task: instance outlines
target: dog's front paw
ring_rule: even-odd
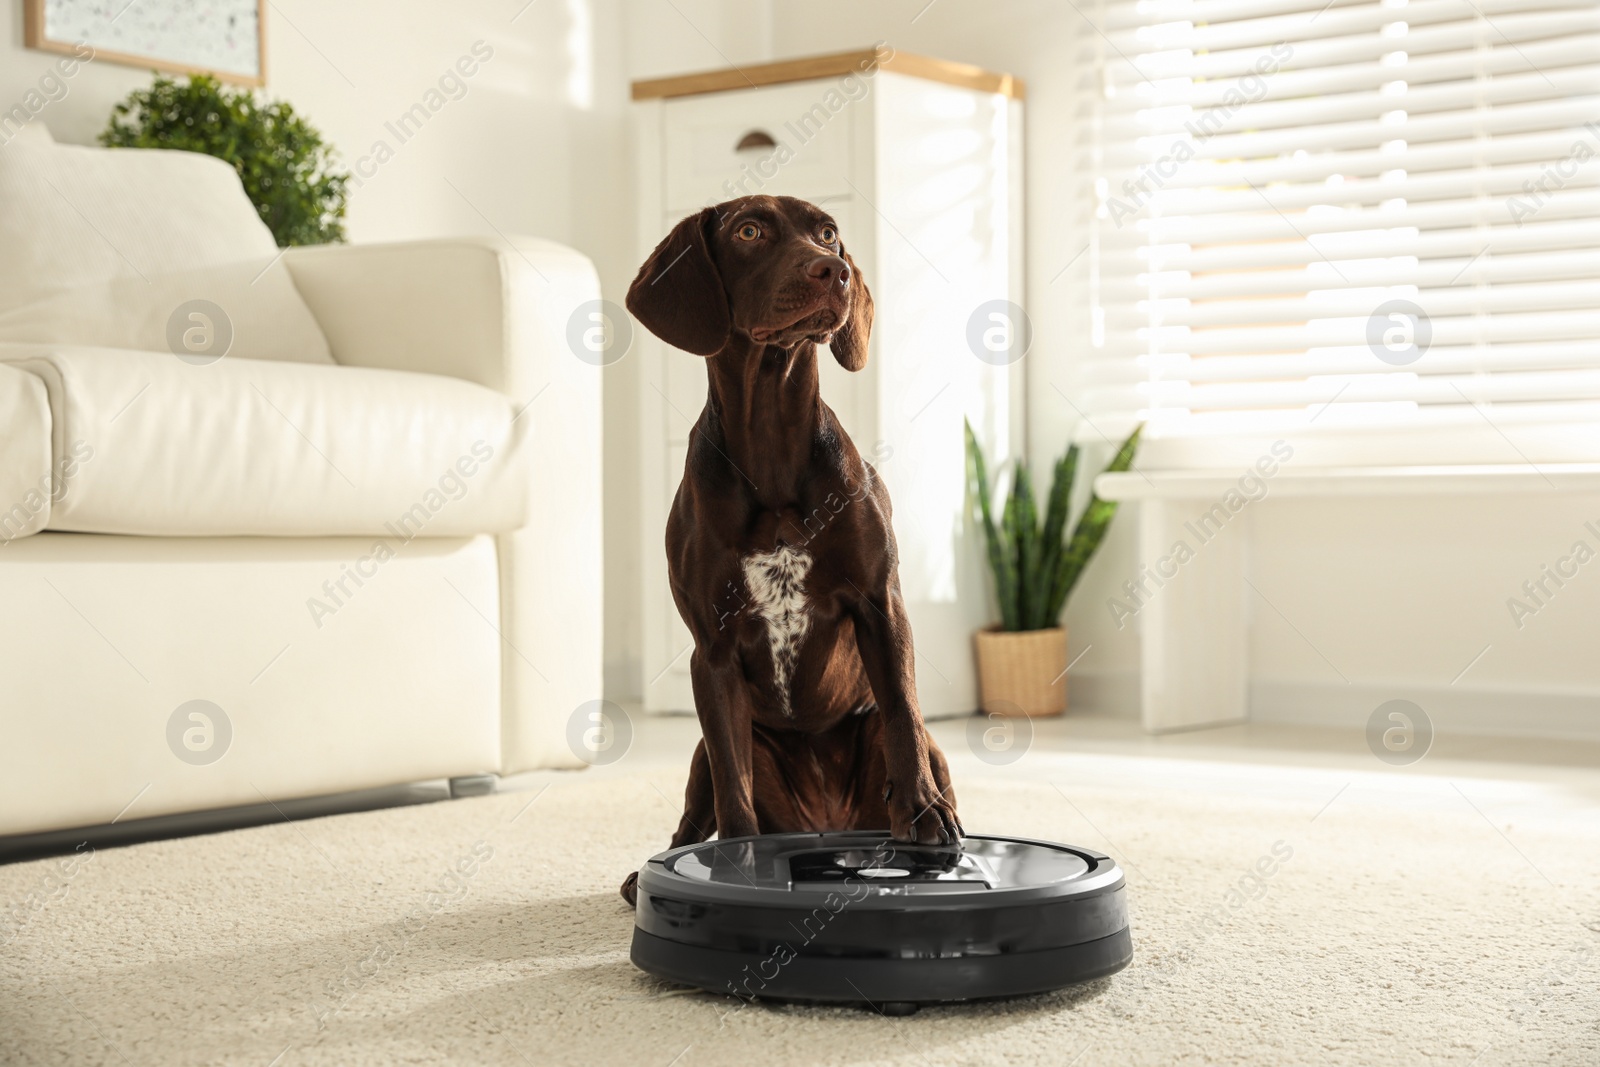
[[[959,843],[963,831],[957,816],[953,791],[948,788],[941,794],[930,778],[915,782],[910,788],[901,788],[891,781],[886,788],[891,834],[895,840],[930,845],[954,845]]]
[[[624,881],[620,889],[620,894],[629,906],[636,907],[637,901],[637,893],[638,871],[629,874]]]

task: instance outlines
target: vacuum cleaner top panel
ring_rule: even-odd
[[[1109,858],[1093,851],[1047,842],[1005,837],[967,836],[959,846],[925,846],[894,842],[878,831],[777,834],[692,845],[658,856],[641,873],[640,890],[688,898],[750,904],[769,904],[779,897],[794,905],[811,896],[825,897],[847,887],[857,906],[892,908],[1015,904],[1105,891],[1121,883],[1121,872]]]

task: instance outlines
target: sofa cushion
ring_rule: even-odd
[[[5,459],[0,465],[0,543],[45,529],[50,517],[52,498],[59,486],[52,478],[53,450],[51,436],[52,422],[45,388],[36,376],[0,363],[0,453]]]
[[[416,536],[456,536],[507,531],[524,525],[529,507],[529,476],[521,442],[527,428],[504,395],[461,380],[398,371],[231,359],[198,366],[162,353],[86,347],[3,345],[0,367],[28,372],[43,383],[49,402],[54,459],[70,456],[75,442],[91,450],[50,510],[49,530],[150,535],[375,535],[397,544]],[[9,452],[11,426],[0,428]]]
[[[15,128],[8,139],[0,140],[0,147],[6,147],[15,144],[54,144],[54,138],[43,121],[29,121]],[[0,124],[0,137],[3,137],[8,124]],[[14,113],[5,117],[14,122]]]
[[[326,338],[300,296],[280,256],[146,278],[128,277],[59,291],[28,305],[0,310],[0,342],[29,342],[173,352],[186,360],[203,361],[225,358],[333,363]]]
[[[172,348],[198,299],[217,306],[233,337],[228,356],[331,363],[327,342],[280,261],[273,237],[246,196],[232,167],[217,158],[190,152],[69,146],[32,138],[11,143],[0,156],[0,341],[52,342],[152,350]]]

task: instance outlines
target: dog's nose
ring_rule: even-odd
[[[824,286],[835,283],[841,286],[848,285],[851,273],[849,265],[839,256],[828,255],[815,258],[807,264],[805,273],[810,278]]]

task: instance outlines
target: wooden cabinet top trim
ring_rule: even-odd
[[[984,92],[996,93],[1019,100],[1025,95],[1022,80],[1009,74],[991,72],[971,65],[893,50],[884,44],[873,48],[632,82],[632,99],[637,100],[680,97],[866,73],[880,69]]]

